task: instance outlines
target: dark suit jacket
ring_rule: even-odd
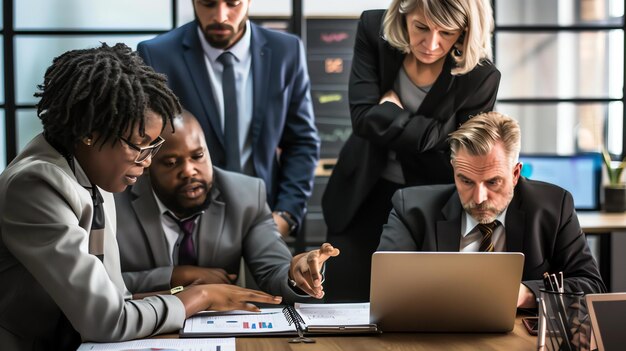
[[[396,151],[402,166],[407,185],[452,183],[452,172],[448,155],[447,134],[455,129],[473,115],[493,109],[501,73],[490,63],[486,61],[467,74],[453,77],[449,72],[454,66],[453,60],[448,55],[442,72],[434,84],[416,113],[404,110],[389,102],[379,105],[380,98],[392,88],[402,64],[405,54],[390,46],[382,37],[383,10],[364,11],[358,26],[349,89],[349,96],[353,133],[343,147],[324,194],[322,205],[325,219],[331,233],[344,231],[386,166],[389,149]]]
[[[295,36],[268,30],[250,23],[253,84],[253,114],[250,132],[252,140],[252,159],[255,175],[265,181],[269,204],[272,209],[288,211],[300,222],[306,207],[306,202],[311,193],[314,171],[319,155],[319,139],[314,122],[310,92],[310,85],[305,58],[300,40]],[[138,54],[158,72],[167,74],[169,86],[179,98],[183,106],[197,117],[204,131],[214,166],[225,167],[224,137],[218,113],[213,96],[203,52],[197,30],[197,22],[193,21],[181,27],[138,45]]]
[[[547,183],[528,180],[521,178],[514,192],[514,196],[507,210],[505,222],[506,252],[522,252],[525,256],[522,282],[531,289],[535,295],[539,297],[539,289],[543,287],[542,276],[544,272],[553,272],[563,271],[566,291],[582,291],[586,293],[600,293],[606,290],[577,218],[571,194],[559,187]],[[464,212],[455,185],[433,185],[401,189],[392,197],[393,209],[384,228],[378,251],[447,251],[454,252],[460,250],[462,216]]]
[[[292,256],[277,230],[270,211],[266,203],[265,189],[261,180],[247,176],[214,168],[214,181],[210,193],[211,203],[200,218],[198,236],[198,265],[202,267],[221,268],[232,274],[238,274],[242,256],[260,288],[269,293],[282,296],[287,303],[308,298],[297,294],[288,286],[288,271]],[[160,214],[148,175],[143,175],[133,187],[115,195],[117,214],[117,238],[120,246],[121,266],[125,283],[131,292],[155,291],[169,288],[173,266],[171,253],[169,252],[161,222]]]

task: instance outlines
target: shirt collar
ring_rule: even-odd
[[[82,168],[76,157],[73,157],[74,173],[75,176],[77,181],[80,185],[84,187],[89,188],[93,185],[92,184],[88,177]]]
[[[168,212],[172,213],[172,216],[174,213],[167,208],[161,201],[152,188],[152,190],[153,196],[158,206],[160,215],[163,215]]]
[[[465,217],[465,230],[462,234],[463,237],[467,236],[469,233],[473,231],[475,227],[479,224],[468,212],[464,211]],[[495,219],[504,227],[505,227],[505,223],[506,213],[508,209],[508,205],[506,209]]]
[[[233,46],[226,50],[215,48],[210,45],[206,40],[203,32],[199,24],[197,27],[197,29],[200,40],[201,45],[206,56],[208,57],[212,64],[214,64],[219,56],[226,51],[231,52],[235,57],[238,62],[240,62],[244,59],[245,55],[249,55],[250,51],[251,43],[251,31],[250,22],[248,19],[246,22],[245,31],[242,37]]]
[[[198,215],[204,213],[204,211],[201,211],[185,218],[179,218],[175,215],[173,211],[169,210],[166,205],[164,205],[152,188],[152,192],[155,200],[159,209],[159,213],[161,216],[165,216],[168,212],[175,218],[180,221],[183,221],[187,219]]]

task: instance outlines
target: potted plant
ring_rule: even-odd
[[[622,212],[626,211],[626,185],[622,180],[622,174],[626,165],[626,158],[619,163],[611,161],[611,157],[606,149],[602,151],[605,168],[607,172],[609,183],[604,186],[604,210],[607,212]]]

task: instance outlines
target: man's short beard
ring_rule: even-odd
[[[467,203],[462,203],[462,206],[466,212],[472,216],[476,221],[482,224],[490,223],[496,220],[505,210],[513,199],[514,189],[511,189],[508,200],[503,208],[499,209],[487,202],[484,202],[480,204],[475,204],[472,200]],[[472,214],[472,210],[476,209],[483,210],[487,210],[495,213],[495,215],[489,217],[477,218]]]
[[[211,197],[210,192],[213,184],[193,178],[188,181],[188,182],[177,187],[173,193],[165,193],[156,187],[154,188],[155,192],[163,204],[178,217],[182,219],[186,218],[207,209],[210,204],[210,199]],[[189,207],[182,205],[177,196],[179,189],[189,183],[201,183],[203,188],[205,189],[205,200],[200,204]]]
[[[205,200],[202,204],[190,207],[184,207],[180,205],[177,201],[173,201],[171,210],[173,210],[181,219],[189,217],[205,210],[209,207],[210,203],[210,197],[208,191]]]
[[[235,41],[232,40],[241,32],[243,36],[243,33],[246,29],[246,24],[248,19],[248,15],[246,14],[245,18],[242,20],[236,33],[233,27],[227,24],[210,24],[202,28],[202,32],[206,41],[208,42],[210,46],[219,49],[224,49],[234,45]],[[232,35],[221,40],[216,39],[210,35],[208,33],[211,28],[218,29],[222,29],[226,28],[231,29]],[[197,19],[196,20],[200,23]]]
[[[505,209],[500,210],[494,207],[489,204],[484,202],[480,204],[475,204],[472,200],[468,203],[463,205],[464,210],[468,213],[478,222],[482,224],[486,224],[494,221]],[[486,210],[497,213],[494,216],[477,218],[477,217],[473,215],[472,211],[477,209],[482,210]]]

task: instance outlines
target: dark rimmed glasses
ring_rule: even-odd
[[[132,149],[138,152],[138,153],[134,161],[136,163],[141,163],[147,159],[148,157],[152,158],[159,150],[162,145],[165,141],[161,136],[158,136],[153,143],[148,146],[144,147],[140,147],[132,143],[123,137],[119,136],[120,141],[121,140],[128,146]]]

